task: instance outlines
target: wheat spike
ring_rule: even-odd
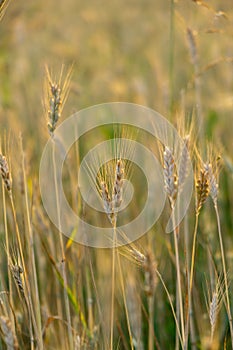
[[[218,276],[217,281],[214,291],[210,294],[212,294],[211,297],[209,292],[209,299],[207,307],[208,307],[209,317],[211,328],[211,340],[213,340],[214,333],[216,326],[218,316],[223,299],[224,293],[224,285],[223,287],[224,282],[220,276],[219,278]]]
[[[214,292],[210,304],[209,316],[211,327],[212,333],[214,330],[215,326],[217,317],[218,305],[218,296],[216,292]]]
[[[46,66],[46,74],[47,76],[46,81],[47,95],[45,100],[46,112],[48,116],[48,122],[47,124],[49,132],[52,136],[57,126],[57,124],[61,116],[62,110],[64,106],[69,90],[70,81],[72,70],[72,66],[68,71],[67,75],[63,79],[64,66],[62,66],[59,79],[52,79],[49,69]]]
[[[176,168],[173,155],[169,147],[165,146],[165,149],[163,154],[164,166],[164,173],[165,191],[167,192],[170,202],[171,206],[173,206],[177,195],[177,191],[178,185],[177,179]]]
[[[208,197],[209,193],[209,180],[208,171],[205,169],[201,169],[200,172],[198,179],[196,181],[196,212],[199,213],[203,205]]]
[[[129,247],[129,253],[131,253],[126,255],[132,256],[134,261],[136,261],[136,263],[142,266],[147,263],[147,257],[136,248],[135,247],[131,245],[130,249]]]
[[[102,199],[105,212],[108,216],[109,219],[112,224],[116,224],[117,214],[118,208],[120,207],[122,200],[122,192],[124,172],[124,169],[122,161],[120,159],[116,161],[115,172],[112,166],[106,166],[104,169],[104,174],[100,175],[100,191]],[[109,178],[111,179],[108,183],[101,178]],[[109,188],[113,190],[109,191]],[[110,193],[111,192],[111,196]]]
[[[58,121],[61,115],[60,106],[61,108],[61,89],[59,85],[57,83],[49,82],[50,88],[49,108],[48,113],[49,120],[48,124],[48,128],[50,133],[53,133],[56,128],[57,124]]]
[[[6,157],[0,154],[0,168],[2,179],[6,188],[8,192],[11,192],[12,186],[12,182],[11,175],[10,173],[8,164],[7,159]]]
[[[10,264],[10,268],[11,268],[12,275],[17,286],[19,290],[21,295],[24,297],[25,297],[25,292],[21,275],[23,272],[22,268],[18,265],[14,265]]]

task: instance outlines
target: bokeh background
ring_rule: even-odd
[[[128,101],[149,106],[169,118],[172,112],[176,111],[182,100],[182,95],[185,100],[186,114],[195,110],[195,96],[194,81],[195,69],[192,57],[192,49],[197,52],[197,69],[200,76],[202,107],[206,123],[210,123],[212,128],[218,129],[217,133],[226,136],[231,131],[229,127],[232,122],[232,87],[233,83],[232,64],[232,42],[233,30],[232,7],[230,1],[175,1],[113,1],[109,2],[101,0],[84,2],[71,0],[65,2],[48,0],[39,2],[11,2],[6,15],[1,22],[0,63],[1,82],[0,91],[0,103],[2,124],[17,130],[21,129],[31,133],[44,128],[42,99],[43,93],[43,82],[46,63],[56,74],[63,62],[67,67],[74,63],[71,92],[64,117],[79,109],[95,104],[110,101]],[[196,47],[190,49],[191,43],[187,32],[188,28],[192,31]]]

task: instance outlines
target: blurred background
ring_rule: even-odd
[[[37,2],[11,2],[0,26],[0,74],[1,78],[0,91],[0,103],[1,125],[16,131],[22,130],[33,135],[46,128],[43,106],[43,84],[46,63],[57,75],[63,62],[67,68],[74,63],[71,90],[63,118],[67,117],[74,111],[99,103],[111,101],[127,101],[142,104],[152,108],[169,118],[184,104],[186,113],[192,113],[196,109],[195,74],[199,77],[201,108],[209,132],[225,138],[231,133],[233,99],[232,95],[233,81],[233,10],[230,0],[216,1],[170,1],[166,0],[126,1],[121,0],[108,2],[103,0],[82,2],[73,0],[62,1],[44,0]]]

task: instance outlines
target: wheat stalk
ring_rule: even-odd
[[[219,187],[218,182],[218,177],[220,169],[220,165],[219,162],[220,158],[215,156],[213,149],[209,144],[208,154],[209,152],[209,159],[205,166],[208,171],[208,177],[210,185],[209,184],[210,190],[210,194],[214,204],[215,211],[217,222],[219,240],[222,264],[223,269],[224,283],[226,298],[226,306],[229,322],[230,331],[231,337],[231,346],[233,350],[233,324],[230,299],[228,283],[227,276],[227,271],[225,255],[225,249],[224,249],[221,225],[218,207],[218,191]]]
[[[193,237],[192,250],[191,259],[190,274],[188,290],[187,310],[186,325],[186,329],[184,349],[186,350],[188,347],[188,331],[190,319],[190,310],[192,294],[193,282],[194,274],[195,258],[196,250],[197,232],[198,228],[199,218],[200,211],[207,198],[209,194],[209,183],[208,172],[205,168],[204,162],[203,162],[197,153],[198,159],[198,165],[196,173],[195,183],[196,193],[196,207],[195,224]]]
[[[30,290],[26,268],[22,245],[22,239],[20,235],[17,219],[16,215],[15,206],[12,193],[12,181],[11,174],[9,169],[8,162],[6,157],[0,154],[0,167],[2,179],[6,189],[7,189],[9,195],[13,217],[14,222],[17,241],[19,252],[20,259],[25,276],[25,284],[27,292],[27,298],[20,274],[20,269],[18,264],[13,263],[14,256],[10,257],[9,246],[7,241],[7,251],[8,265],[12,273],[12,276],[15,281],[18,288],[21,294],[25,301],[27,308],[30,323],[29,328],[30,326],[30,331],[31,349],[34,350],[34,339],[32,323],[34,327],[35,332],[37,331],[35,321],[32,305],[31,303]]]
[[[155,283],[154,286],[155,287],[157,283],[157,279],[155,275],[158,277],[162,284],[168,298],[171,309],[175,322],[178,335],[181,344],[182,350],[183,348],[183,341],[178,320],[176,316],[176,312],[175,312],[173,304],[171,295],[162,276],[158,270],[153,258],[150,263],[148,260],[148,254],[149,253],[145,254],[138,249],[133,243],[130,243],[130,245],[124,248],[128,253],[126,256],[131,259],[144,270],[145,268],[148,269],[148,264],[152,267],[151,271],[154,277],[152,278],[155,278],[153,283]]]
[[[46,69],[46,79],[45,81],[47,93],[45,97],[45,107],[48,120],[48,123],[47,123],[49,134],[53,137],[65,103],[68,95],[71,76],[72,70],[72,66],[68,71],[65,77],[63,77],[64,73],[64,65],[62,65],[59,78],[53,78],[47,66]],[[71,350],[72,350],[74,345],[73,338],[71,320],[71,315],[68,295],[67,292],[68,281],[67,280],[65,251],[61,229],[60,217],[59,196],[57,183],[57,179],[55,159],[56,146],[54,142],[53,147],[52,160],[54,172],[55,191],[56,199],[57,210],[59,237],[61,253],[61,263],[62,277],[64,281],[64,290],[65,311],[67,319],[68,325],[68,330],[69,346]]]
[[[22,172],[21,191],[24,195],[26,211],[27,222],[29,235],[28,243],[29,251],[29,260],[32,266],[33,276],[34,280],[33,287],[34,285],[33,291],[35,291],[34,300],[33,299],[33,294],[31,299],[35,302],[36,301],[35,311],[36,317],[38,337],[38,345],[37,345],[39,349],[43,350],[43,345],[41,321],[40,300],[39,292],[38,279],[38,273],[37,275],[34,247],[34,241],[32,225],[30,215],[29,203],[28,194],[27,182],[25,166],[25,156],[23,146],[23,140],[21,135],[20,138],[20,142],[22,157],[22,168],[21,170]]]
[[[120,206],[122,202],[123,190],[123,184],[125,172],[125,167],[123,161],[119,158],[115,158],[109,163],[105,163],[98,173],[96,186],[98,191],[101,196],[104,210],[110,221],[113,228],[113,237],[112,260],[112,281],[111,286],[112,290],[111,297],[111,311],[110,344],[110,348],[113,349],[114,316],[114,302],[115,282],[116,248],[117,242],[116,233],[117,217]],[[128,329],[130,336],[130,341],[131,347],[133,350],[132,338],[129,319],[126,300],[124,288],[123,276],[121,267],[120,258],[117,250],[117,255],[120,274],[121,285],[126,313],[127,323]],[[120,151],[122,150],[117,150],[116,153]]]
[[[164,188],[168,196],[170,204],[172,211],[172,217],[173,225],[175,228],[174,206],[177,195],[178,189],[178,182],[179,182],[177,174],[176,166],[173,154],[171,150],[168,146],[165,146],[163,154],[164,181]],[[177,286],[177,294],[176,301],[177,307],[176,314],[178,320],[180,315],[181,328],[182,334],[182,343],[184,340],[184,325],[183,302],[182,293],[181,280],[179,251],[178,240],[178,229],[174,229],[173,235],[174,237],[174,243],[176,264]],[[178,336],[178,329],[177,334]]]
[[[9,263],[9,255],[10,257],[9,250],[9,233],[7,220],[7,216],[6,197],[5,188],[11,191],[8,193],[11,193],[12,182],[11,177],[8,166],[7,159],[0,154],[0,165],[2,177],[2,191],[3,211],[4,228],[5,232],[6,249],[7,257],[7,264],[9,283],[9,296],[10,304],[13,305],[12,284],[12,280],[10,268]],[[10,315],[11,321],[11,322],[14,326],[14,320],[13,313],[12,311]],[[5,178],[7,179],[7,183],[6,184],[4,180]]]

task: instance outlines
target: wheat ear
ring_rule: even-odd
[[[173,208],[174,204],[177,194],[178,183],[177,180],[176,168],[174,158],[172,153],[169,147],[165,146],[164,153],[163,152],[164,168],[164,181],[165,191],[167,192],[170,203]]]
[[[6,157],[1,154],[0,155],[0,169],[3,182],[8,192],[11,192],[12,188],[12,180],[11,175],[9,169],[8,162],[6,158]]]
[[[205,167],[200,170],[199,176],[196,180],[196,212],[198,215],[203,205],[208,197],[210,189],[209,180],[209,176],[208,169],[206,169]]]

